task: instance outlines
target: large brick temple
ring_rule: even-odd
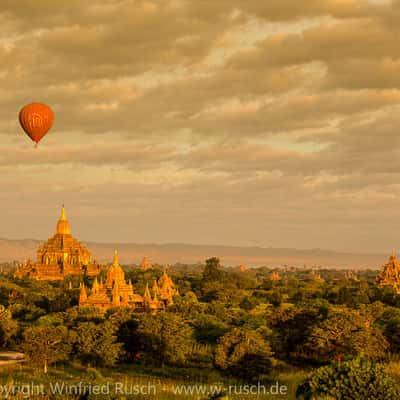
[[[88,249],[75,238],[71,234],[70,225],[63,206],[61,212],[61,216],[57,223],[55,235],[50,238],[38,248],[36,262],[32,263],[30,260],[18,267],[14,274],[15,277],[21,277],[26,276],[40,280],[63,280],[66,275],[81,275],[96,276],[100,271],[100,265],[93,260]]]

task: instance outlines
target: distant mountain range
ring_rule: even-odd
[[[95,258],[100,262],[111,262],[115,248],[118,250],[120,262],[124,264],[138,264],[145,255],[154,263],[165,264],[185,263],[190,264],[199,263],[210,257],[215,256],[219,257],[224,266],[236,266],[242,264],[250,267],[265,266],[275,267],[286,266],[316,266],[346,268],[365,268],[378,269],[387,259],[389,255],[381,254],[364,254],[348,253],[317,249],[304,250],[285,248],[274,248],[246,247],[179,244],[145,244],[123,243],[85,243]],[[0,239],[0,262],[9,262],[14,260],[35,259],[37,249],[41,241],[32,239],[16,240]]]

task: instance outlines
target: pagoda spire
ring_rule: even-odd
[[[148,283],[146,283],[146,286],[143,298],[146,305],[150,304],[152,299],[151,296],[150,291],[148,285]]]
[[[156,280],[154,280],[153,287],[152,286],[153,293],[158,294],[160,293],[160,289],[159,288]]]
[[[81,282],[80,287],[79,306],[87,300],[87,294],[86,289],[84,283]]]
[[[117,249],[116,251],[115,249],[114,254],[113,265],[115,266],[119,266],[119,262]]]
[[[63,204],[61,211],[61,215],[59,220],[58,221],[56,229],[56,233],[65,235],[66,234],[70,234],[70,226],[66,216],[64,205]]]
[[[67,221],[67,217],[66,216],[64,204],[63,203],[61,211],[61,215],[60,220],[63,221]]]

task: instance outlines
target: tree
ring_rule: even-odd
[[[239,307],[243,309],[243,310],[250,311],[257,307],[258,304],[259,306],[259,302],[255,297],[251,297],[247,296],[240,302]]]
[[[339,355],[346,357],[353,357],[362,354],[371,359],[378,359],[383,357],[388,347],[388,343],[380,329],[373,325],[372,317],[368,318],[357,311],[351,311],[348,310],[336,313],[313,329],[311,333],[306,347],[314,359],[321,362],[329,362]]]
[[[213,257],[206,260],[206,264],[204,268],[203,275],[203,281],[208,282],[213,282],[222,280],[224,276],[224,271],[221,269],[220,262],[219,258],[215,257]]]
[[[230,330],[229,326],[212,315],[201,313],[196,317],[192,323],[194,327],[194,333],[195,337],[198,342],[203,343],[215,345],[218,339],[225,334]]]
[[[123,344],[123,353],[124,359],[122,360],[129,362],[134,361],[140,358],[141,350],[141,339],[138,333],[139,319],[136,314],[132,312],[132,309],[126,308],[119,308],[115,309],[109,310],[109,320],[116,329],[117,341]]]
[[[74,345],[75,353],[79,359],[89,365],[102,366],[106,365],[111,366],[115,364],[118,359],[122,354],[122,344],[116,342],[116,327],[110,322],[106,321],[105,323],[97,324],[90,322],[79,323],[75,331]]]
[[[4,306],[0,305],[0,346],[6,346],[11,337],[16,333],[18,329],[18,325],[17,321],[13,320],[10,310],[5,308]]]
[[[20,321],[29,322],[35,321],[41,316],[45,315],[46,311],[42,308],[38,307],[30,302],[26,302],[22,303],[15,303],[10,305],[9,308],[14,318]]]
[[[141,338],[143,351],[149,355],[153,361],[156,360],[159,364],[184,365],[188,356],[191,352],[193,341],[193,331],[186,321],[179,316],[171,313],[164,312],[156,315],[151,315],[147,314],[143,315],[139,322],[138,333]]]
[[[274,291],[273,289],[269,295],[269,300],[271,304],[275,307],[280,307],[280,306],[282,302],[282,295],[280,290],[279,289],[275,289]]]
[[[105,317],[103,312],[97,308],[81,308],[76,306],[70,308],[63,313],[64,317],[64,324],[69,328],[76,328],[80,323],[87,322],[91,322],[96,324],[100,324],[105,321]]]
[[[23,351],[33,363],[37,363],[43,366],[43,372],[47,374],[49,365],[57,361],[65,360],[67,358],[71,348],[68,339],[68,331],[66,327],[62,326],[34,326],[26,329],[23,333],[23,338],[22,349]]]
[[[328,396],[333,399],[346,399],[363,400],[367,399],[382,400],[397,400],[400,396],[400,388],[392,378],[388,376],[383,366],[361,358],[341,363],[337,363],[317,369],[297,388],[296,395],[297,399],[301,397],[306,400],[310,400],[319,396]]]
[[[269,373],[274,365],[274,361],[269,344],[259,333],[245,330],[239,328],[235,328],[219,339],[215,352],[214,362],[217,368],[230,374],[236,376],[246,379],[258,379],[260,375],[265,375]]]
[[[275,337],[273,341],[273,348],[276,354],[279,354],[281,358],[293,358],[297,359],[304,354],[302,354],[305,344],[309,338],[311,332],[315,326],[325,320],[329,311],[325,304],[318,305],[307,305],[286,310],[282,310],[275,318],[276,318],[273,324],[273,329],[275,333]]]
[[[49,301],[48,310],[50,312],[61,312],[65,311],[69,308],[78,304],[78,300],[79,290],[75,289],[76,290],[64,290],[56,295]]]
[[[390,345],[390,351],[393,353],[400,353],[400,310],[394,308],[390,308],[384,312],[382,316],[378,319],[379,325],[383,327],[383,332],[388,341]]]

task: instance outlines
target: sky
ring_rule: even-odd
[[[0,0],[0,201],[1,209],[0,238],[47,238],[53,234],[61,205],[65,204],[73,234],[85,241],[116,242],[217,244],[271,247],[318,248],[364,252],[387,251],[400,245],[400,1],[370,0],[71,0],[62,3],[51,0]],[[55,111],[55,125],[36,150],[18,125],[18,112],[23,105],[34,101],[49,104]]]

